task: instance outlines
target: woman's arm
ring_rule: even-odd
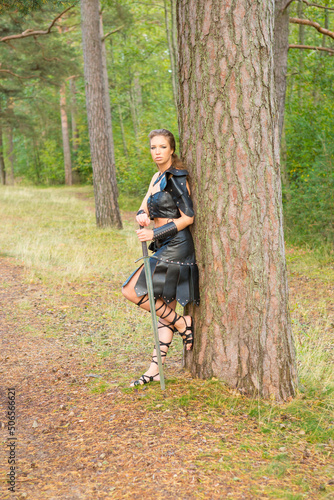
[[[194,218],[195,217],[190,217],[186,215],[180,210],[181,217],[177,219],[168,219],[168,222],[173,221],[175,224],[178,230],[179,231],[180,231],[190,225],[193,224]]]
[[[179,209],[181,217],[176,219],[166,219],[166,224],[159,228],[164,228],[168,224],[172,222],[175,224],[177,233],[179,231],[194,223],[194,216],[190,217],[186,215]],[[154,231],[149,229],[143,228],[145,229],[140,229],[136,231],[140,241],[151,241],[154,237]],[[187,181],[187,188],[190,195],[190,189]],[[137,217],[145,217],[144,213],[143,215]]]
[[[151,193],[153,185],[159,173],[158,171],[156,174],[154,174],[152,178],[147,192],[142,202],[139,210],[144,210],[148,215],[149,213],[147,205],[147,201]]]
[[[146,194],[143,200],[139,209],[139,211],[143,209],[145,213],[140,214],[136,216],[136,220],[140,226],[147,226],[150,224],[149,213],[147,205],[147,201],[151,193],[153,185],[159,173],[158,171],[157,173],[153,175],[150,185]]]

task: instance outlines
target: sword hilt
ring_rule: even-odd
[[[142,247],[143,257],[148,257],[148,253],[147,244],[146,242],[142,242]],[[140,229],[142,229],[145,227],[140,225],[139,224]]]

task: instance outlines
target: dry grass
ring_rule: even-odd
[[[96,360],[95,372],[100,372],[102,378],[90,381],[92,391],[102,393],[115,383],[122,388],[125,400],[130,404],[133,393],[128,387],[129,378],[140,374],[146,366],[151,346],[148,337],[150,318],[122,298],[120,285],[134,268],[134,261],[141,255],[141,249],[133,230],[135,226],[128,214],[123,212],[124,227],[122,231],[96,228],[91,188],[0,188],[0,215],[2,222],[0,237],[1,255],[13,257],[24,263],[27,283],[39,282],[49,290],[43,301],[50,318],[45,335],[62,336],[63,312],[72,325],[73,341],[81,348],[83,363],[93,355]],[[332,256],[288,247],[287,252],[290,280],[290,295],[291,313],[298,357],[300,389],[294,401],[284,405],[244,397],[231,391],[218,380],[192,380],[185,375],[178,374],[181,356],[181,342],[174,342],[168,358],[167,377],[168,397],[163,397],[155,384],[140,395],[141,407],[154,412],[185,412],[203,423],[208,422],[219,427],[225,426],[223,414],[234,417],[239,424],[240,442],[236,448],[232,442],[225,454],[224,462],[218,463],[208,458],[205,445],[196,462],[204,474],[217,470],[233,470],[237,484],[240,470],[252,471],[254,455],[258,461],[253,476],[270,478],[260,490],[255,480],[253,498],[300,499],[330,498],[334,488],[321,485],[316,493],[311,488],[309,480],[298,472],[298,453],[312,453],[323,460],[325,474],[330,478],[333,473],[334,390],[333,349],[334,302],[333,297],[334,276]],[[297,493],[290,491],[286,481],[281,488],[269,482],[290,477]],[[20,304],[21,311],[27,311],[34,306],[25,299]],[[244,418],[250,418],[257,430],[256,439]],[[214,437],[207,436],[208,443]]]

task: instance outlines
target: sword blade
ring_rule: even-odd
[[[159,339],[157,320],[155,306],[154,293],[151,272],[147,246],[146,242],[142,242],[143,257],[146,281],[149,300],[151,315],[153,332],[158,363],[159,372],[160,376],[160,382],[161,390],[165,390],[165,384],[163,368]]]

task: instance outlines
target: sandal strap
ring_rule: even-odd
[[[155,377],[160,374],[158,372],[156,375],[150,376],[143,374],[139,379],[134,382],[134,386],[143,385],[148,384],[146,383],[152,382],[154,381],[154,377]],[[143,383],[142,385],[140,382],[141,380]],[[146,380],[147,379],[149,380]]]
[[[136,304],[139,308],[142,304],[145,304],[149,299],[149,298],[147,294],[143,295],[140,299]],[[146,300],[143,299],[147,298],[146,299]]]
[[[166,343],[159,340],[160,348],[163,346],[168,347],[168,349],[171,343],[172,342],[168,342]],[[166,357],[168,352],[168,350],[166,351],[164,351],[160,349],[161,357]],[[153,355],[152,358],[152,362],[158,365],[158,362],[153,359],[156,358],[157,360],[157,355]],[[156,346],[153,347],[156,349]]]
[[[191,316],[191,322],[190,326],[187,326],[186,324],[185,330],[181,331],[183,332],[178,332],[181,337],[182,337],[184,346],[185,345],[192,345],[193,343],[193,320]],[[185,333],[188,331],[190,331],[190,333]]]
[[[168,328],[169,329],[174,333],[174,327],[170,325],[167,325],[160,323],[160,327],[158,323],[158,329],[164,328]]]

